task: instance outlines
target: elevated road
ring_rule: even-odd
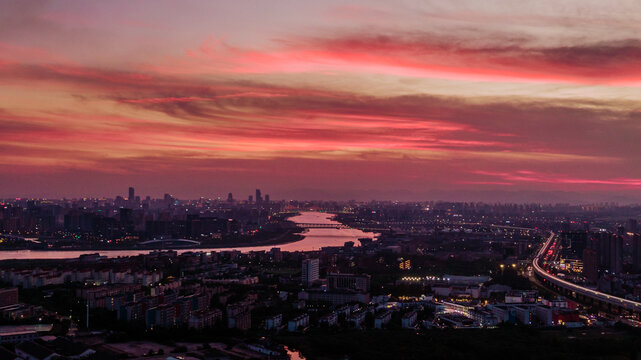
[[[532,263],[533,269],[537,276],[558,288],[572,293],[573,297],[590,299],[599,303],[607,304],[616,309],[624,309],[630,312],[638,314],[641,313],[641,303],[611,295],[584,287],[562,279],[550,273],[541,266],[541,262],[547,253],[550,246],[556,235],[555,233],[551,232],[549,237],[534,258]]]

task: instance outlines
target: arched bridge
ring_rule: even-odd
[[[354,229],[363,231],[374,232],[388,231],[390,227],[356,227],[350,226],[343,224],[334,224],[312,223],[296,223],[296,227],[301,227],[307,229]]]
[[[198,241],[186,239],[153,239],[139,243],[139,245],[143,246],[158,245],[186,246],[196,246],[202,244]]]
[[[325,229],[347,229],[352,228],[348,226],[343,224],[334,224],[312,223],[296,223],[296,226],[305,228],[310,229],[314,228]]]

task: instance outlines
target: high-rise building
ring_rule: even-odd
[[[303,260],[302,265],[302,274],[301,276],[303,284],[307,286],[311,285],[315,281],[319,279],[319,266],[320,262],[317,258],[315,259],[307,259]]]
[[[605,270],[611,273],[618,273],[622,271],[623,249],[623,238],[619,235],[608,233],[601,233],[599,240],[599,253],[600,267]]]
[[[613,273],[618,273],[622,271],[623,266],[623,237],[616,234],[605,232],[601,232],[593,235],[592,241],[592,248],[597,250],[598,256],[598,265],[600,269]]]
[[[135,199],[135,194],[134,189],[133,187],[129,187],[128,192],[128,200],[129,202],[133,202]]]
[[[623,237],[619,235],[614,235],[610,237],[610,254],[609,271],[615,273],[620,273],[623,269]]]
[[[253,196],[251,195],[249,195],[248,200],[249,203],[252,203],[253,201]]]
[[[255,195],[256,203],[257,204],[261,204],[263,199],[262,198],[260,189],[256,189]]]
[[[270,198],[269,194],[266,194],[264,198],[265,202],[268,203],[270,202]]]
[[[275,247],[270,250],[270,255],[271,255],[274,262],[278,262],[282,261],[283,257],[283,255],[281,249]]]
[[[609,237],[609,233],[595,233],[592,238],[593,248],[597,250],[598,258],[598,265],[599,269],[607,269],[608,267],[610,256]]]
[[[597,250],[589,248],[583,249],[583,275],[585,276],[586,280],[592,283],[596,283],[598,280],[598,255]]]
[[[227,202],[232,203],[233,201],[233,196],[231,192],[229,194],[228,192]]]
[[[588,234],[584,231],[565,231],[561,233],[561,239],[562,251],[561,256],[567,258],[579,258],[583,255],[583,251],[588,245]]]
[[[641,235],[637,233],[633,235],[632,247],[633,245],[632,253],[633,257],[632,262],[633,266],[633,270],[637,273],[641,273]]]

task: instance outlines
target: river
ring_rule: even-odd
[[[341,246],[348,241],[353,241],[355,246],[360,246],[358,238],[373,238],[376,234],[355,229],[340,229],[330,228],[328,229],[307,229],[301,234],[305,237],[299,241],[280,245],[258,246],[230,248],[203,248],[175,249],[179,253],[194,251],[218,251],[239,250],[243,252],[256,251],[267,251],[276,246],[283,251],[307,251],[318,250],[323,247],[330,246]],[[105,256],[112,257],[134,256],[148,253],[153,250],[145,249],[143,250],[84,250],[80,251],[42,250],[14,250],[0,251],[0,260],[19,259],[63,259],[76,258],[83,254],[98,253]],[[335,224],[340,223],[330,219],[334,214],[309,211],[288,219],[296,223]]]

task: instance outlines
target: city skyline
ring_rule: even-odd
[[[377,2],[234,2],[22,2],[0,1],[0,197],[102,197],[124,193],[129,185],[153,197],[169,192],[180,198],[225,197],[230,192],[244,199],[257,188],[266,189],[273,199],[328,200],[432,200],[521,202],[641,202],[641,106],[638,94],[641,78],[641,42],[638,36],[641,7],[636,1],[558,3],[551,1],[523,4],[500,0],[482,4],[473,1]]]

